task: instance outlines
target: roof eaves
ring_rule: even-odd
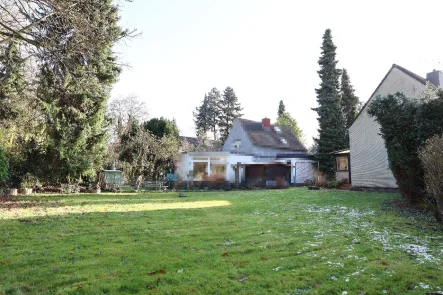
[[[242,128],[244,132],[248,138],[250,142],[254,145],[254,141],[253,140],[249,134],[249,133],[246,129],[244,125],[245,120],[246,121],[250,121],[250,120],[239,118],[236,119],[239,121]]]

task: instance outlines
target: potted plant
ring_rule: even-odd
[[[9,189],[5,189],[4,192],[7,195],[13,196],[17,196],[18,192],[19,191],[15,188],[7,188]]]
[[[40,183],[37,177],[28,173],[22,178],[22,180],[20,184],[20,189],[17,191],[21,194],[25,195],[32,194],[33,190],[35,187],[40,186]]]

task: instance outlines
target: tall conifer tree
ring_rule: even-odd
[[[242,108],[234,91],[232,87],[227,87],[224,91],[222,98],[220,102],[220,119],[219,123],[221,139],[222,143],[226,141],[233,123],[234,119],[238,118],[242,116],[241,112]]]
[[[352,124],[358,113],[359,102],[359,98],[355,95],[354,91],[355,92],[346,69],[343,69],[341,79],[341,101],[343,114],[345,118],[346,124],[346,129],[348,130]]]
[[[117,25],[118,17],[118,8],[106,0],[101,0],[102,6],[98,6],[96,11],[85,11],[85,17],[89,17],[91,21],[103,37],[98,46],[86,54],[78,53],[73,49],[81,36],[68,32],[60,31],[58,27],[51,26],[51,18],[58,15],[51,16],[40,24],[45,25],[47,29],[46,34],[55,40],[56,38],[65,45],[63,50],[59,50],[57,56],[51,54],[49,49],[41,53],[48,58],[43,60],[40,73],[40,82],[37,94],[43,106],[48,140],[46,155],[47,175],[53,182],[74,182],[84,175],[95,175],[96,170],[100,169],[106,152],[107,131],[108,123],[105,117],[107,101],[112,84],[115,83],[120,70],[112,51],[112,47],[118,39],[125,35]]]
[[[332,179],[334,176],[334,157],[329,153],[349,147],[346,138],[346,129],[340,101],[340,84],[339,86],[340,71],[337,67],[336,54],[336,47],[332,40],[331,30],[327,29],[323,36],[322,51],[318,62],[320,67],[318,73],[321,80],[320,87],[316,90],[318,107],[313,109],[318,114],[319,130],[319,137],[314,139],[318,147],[316,157],[320,164],[320,170],[326,174],[327,178]]]
[[[276,117],[281,117],[285,112],[286,111],[285,106],[282,100],[280,100],[279,105],[278,112],[278,116]]]
[[[207,94],[205,94],[204,99],[199,107],[196,107],[196,111],[194,113],[193,111],[194,121],[195,127],[198,138],[199,137],[205,136],[206,138],[207,133],[210,129],[208,114],[209,104],[209,99]]]
[[[23,65],[23,61],[20,55],[19,48],[17,42],[12,42],[3,48],[0,48],[0,125],[7,125],[7,121],[15,118],[18,114],[17,106],[22,103],[20,97],[24,90],[25,86],[25,81]]]
[[[207,96],[208,98],[208,107],[207,112],[208,124],[213,134],[213,137],[214,141],[217,140],[217,131],[219,123],[220,109],[220,102],[221,98],[219,90],[218,91],[215,87],[211,89]]]
[[[213,137],[214,141],[217,140],[217,133],[219,121],[220,111],[220,93],[214,86],[209,93],[205,94],[205,98],[200,106],[196,108],[196,112],[193,113],[194,117],[194,121],[198,136],[200,137],[210,131],[213,133]]]

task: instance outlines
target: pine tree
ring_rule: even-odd
[[[222,98],[220,102],[220,119],[219,124],[222,144],[226,141],[233,123],[234,119],[238,118],[242,116],[241,112],[242,108],[234,91],[232,87],[227,87],[224,91]]]
[[[341,97],[342,111],[345,118],[346,124],[346,129],[348,130],[352,124],[358,113],[359,103],[359,98],[355,95],[353,87],[346,69],[343,69],[341,79]]]
[[[318,73],[321,80],[320,87],[316,90],[318,107],[313,109],[318,114],[319,130],[319,137],[314,139],[318,147],[316,157],[320,164],[320,170],[326,174],[327,178],[332,179],[334,176],[334,157],[329,153],[349,147],[346,138],[346,129],[340,101],[339,82],[340,74],[340,70],[336,68],[337,63],[336,59],[336,47],[332,41],[331,30],[327,29],[323,35],[322,52],[318,62],[320,67]]]
[[[278,116],[277,116],[278,118],[284,114],[286,110],[285,107],[285,106],[282,100],[280,100],[279,105],[278,112]]]
[[[8,178],[8,173],[9,165],[8,160],[5,155],[3,148],[0,145],[0,184]]]
[[[8,121],[17,117],[19,110],[18,110],[20,103],[20,97],[25,88],[25,82],[23,65],[23,61],[20,55],[18,44],[15,42],[11,42],[5,47],[0,49],[0,120],[3,126],[8,125]]]
[[[207,117],[207,123],[213,133],[213,137],[214,141],[217,140],[217,129],[219,124],[220,108],[220,92],[216,89],[218,88],[212,88],[210,92],[209,92],[207,96],[208,100]]]
[[[199,107],[196,107],[196,111],[194,112],[193,112],[195,128],[197,132],[196,132],[198,137],[200,137],[204,135],[206,137],[208,131],[210,130],[208,113],[209,105],[209,99],[207,94],[205,94],[204,99]]]
[[[49,168],[46,176],[53,182],[75,182],[85,175],[93,176],[97,170],[101,168],[106,151],[106,147],[108,123],[105,115],[107,102],[112,84],[116,82],[117,77],[121,70],[116,64],[116,60],[111,49],[118,37],[124,35],[117,24],[118,18],[117,7],[113,6],[110,1],[103,0],[99,11],[85,11],[93,23],[102,33],[104,39],[100,41],[101,46],[97,46],[87,54],[76,53],[73,49],[81,36],[73,35],[70,39],[66,37],[65,32],[60,32],[58,27],[48,26],[47,34],[54,38],[59,38],[60,43],[65,42],[64,51],[59,51],[57,57],[52,56],[50,52],[43,52],[42,55],[46,56],[41,65],[39,87],[37,93],[39,99],[43,105],[48,143],[46,154],[46,164]]]

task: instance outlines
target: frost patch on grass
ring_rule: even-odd
[[[388,251],[393,249],[392,246],[392,244],[389,237],[390,237],[390,234],[386,231],[382,232],[384,233],[377,231],[373,231],[369,232],[373,235],[373,239],[371,240],[379,242],[382,244],[383,248],[384,251]]]
[[[348,217],[352,218],[359,219],[362,217],[375,214],[373,210],[367,211],[361,211],[341,206],[327,206],[323,207],[313,206],[305,206],[304,211],[310,213],[330,213],[337,214]]]
[[[344,267],[344,263],[339,262],[335,263],[334,263],[330,261],[328,261],[327,264],[329,266],[340,267]]]
[[[406,244],[399,246],[399,249],[403,249],[408,254],[412,256],[417,258],[417,260],[422,264],[426,262],[424,261],[437,262],[442,261],[438,258],[428,253],[431,252],[426,245]]]

